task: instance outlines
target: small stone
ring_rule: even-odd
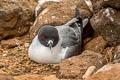
[[[52,19],[55,19],[56,17],[57,16],[52,16]]]
[[[1,55],[4,57],[5,57],[8,55],[6,54]]]
[[[119,80],[120,78],[120,74],[119,76],[120,70],[120,64],[108,64],[106,65],[101,68],[94,74],[86,79],[84,80]]]
[[[31,43],[25,43],[25,47],[28,48],[30,44]]]
[[[90,66],[87,70],[85,74],[84,74],[82,78],[85,79],[92,75],[93,71],[94,72],[96,68],[96,66]]]

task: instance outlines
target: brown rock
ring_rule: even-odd
[[[59,70],[60,73],[59,78],[63,78],[70,79],[68,78],[73,79],[81,79],[84,74],[86,71],[88,67],[92,66],[96,66],[96,69],[100,68],[103,64],[103,58],[101,54],[93,52],[94,51],[85,50],[87,51],[84,51],[81,55],[72,57],[72,58],[67,59],[63,61],[60,65],[60,72]]]
[[[0,75],[0,80],[13,80],[15,79],[11,76],[7,75]]]
[[[115,48],[114,52],[113,63],[120,63],[120,45],[119,45]]]
[[[109,64],[102,67],[102,68],[97,71],[98,72],[88,78],[84,80],[120,80],[120,74],[119,76],[120,70],[120,64]]]
[[[43,25],[47,25],[47,24],[55,26],[58,25],[56,26],[64,24],[70,20],[74,17],[75,17],[75,9],[76,7],[79,8],[80,12],[80,16],[82,16],[82,18],[89,17],[92,15],[89,10],[88,7],[84,1],[85,0],[76,0],[78,1],[73,0],[69,1],[70,0],[62,0],[61,2],[57,3],[53,2],[55,3],[49,3],[49,2],[43,5],[40,10],[41,10],[41,11],[38,17],[38,21],[36,25],[32,27],[31,26],[30,35],[32,40],[33,38],[36,34],[39,28],[43,26]]]
[[[101,8],[106,7],[111,7],[117,9],[119,9],[120,7],[120,0],[114,0],[116,1],[112,0],[91,0],[93,5],[94,12],[99,11]]]
[[[26,74],[27,75],[15,76],[14,75],[14,79],[17,80],[42,80],[42,76],[38,75]]]
[[[22,45],[23,43],[17,39],[15,37],[14,39],[2,40],[1,41],[1,47],[4,48],[11,48],[15,47],[19,45]]]
[[[26,33],[27,32],[28,32],[30,26],[33,21],[34,11],[35,4],[34,0],[0,0],[0,40],[6,38],[8,38],[16,36],[20,36]]]
[[[107,44],[106,41],[101,37],[103,36],[99,36],[95,38],[86,44],[85,47],[86,50],[91,50],[96,52],[100,52],[103,51],[103,50]]]
[[[96,33],[100,35],[107,41],[108,45],[115,45],[120,43],[120,17],[119,19],[120,15],[120,11],[116,11],[116,10],[111,8],[108,8],[100,10],[97,14],[96,14],[92,17],[91,22],[92,26]]]

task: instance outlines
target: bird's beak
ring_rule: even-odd
[[[54,41],[50,40],[48,42],[49,47],[51,51],[51,55],[52,53],[52,48],[53,42]]]

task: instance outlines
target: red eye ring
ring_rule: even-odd
[[[45,37],[44,35],[40,37],[44,40],[46,39],[46,36]]]

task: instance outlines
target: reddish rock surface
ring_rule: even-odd
[[[34,0],[0,0],[0,40],[6,38],[8,38],[16,36],[20,36],[28,32],[31,24],[33,21],[34,12],[34,8],[36,3],[35,4]]]
[[[95,38],[86,44],[85,47],[86,50],[93,50],[91,51],[99,52],[99,53],[103,51],[103,50],[107,44],[107,42],[101,37],[103,36],[99,36]]]
[[[60,74],[59,76],[60,78],[73,79],[81,79],[81,78],[84,74],[86,71],[88,67],[92,66],[96,66],[97,69],[101,67],[102,65],[103,67],[104,61],[103,63],[104,60],[101,54],[100,53],[96,53],[93,51],[85,50],[87,51],[84,51],[81,55],[72,57],[72,58],[67,59],[63,61],[60,65],[60,72],[59,70]]]

